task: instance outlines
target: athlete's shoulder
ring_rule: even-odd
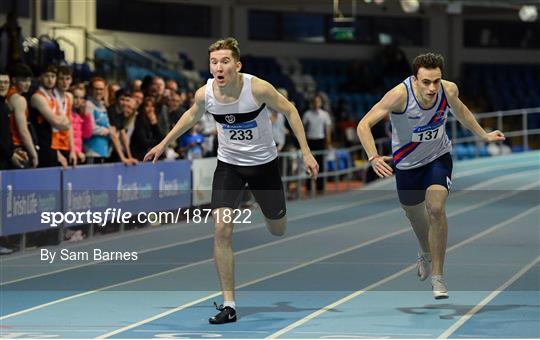
[[[395,112],[399,112],[403,111],[407,104],[408,96],[408,91],[404,83],[400,83],[386,93],[382,100],[384,100],[391,110]]]
[[[194,97],[197,104],[204,104],[205,100],[206,89],[207,85],[206,84],[197,89],[197,90]]]
[[[443,79],[442,81],[442,85],[445,92],[446,96],[451,97],[456,97],[459,95],[459,91],[458,87],[455,83]]]
[[[257,95],[261,95],[269,93],[273,88],[273,86],[267,81],[263,79],[259,78],[255,76],[251,76],[251,86],[253,94],[257,96]]]
[[[392,94],[390,95],[394,96],[399,99],[407,99],[408,93],[407,95],[408,91],[406,84],[403,82],[399,84],[398,84],[387,93]]]

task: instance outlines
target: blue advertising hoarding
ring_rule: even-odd
[[[191,161],[187,160],[178,160],[180,161],[168,162],[159,162],[155,164],[156,169],[155,173],[157,177],[156,179],[158,188],[156,200],[160,209],[155,209],[156,211],[161,210],[169,210],[184,207],[189,207],[191,204],[192,188]]]
[[[46,168],[42,169],[0,171],[1,203],[0,235],[8,235],[25,233],[45,229],[50,226],[41,223],[41,213],[49,211],[61,211],[62,207],[61,203],[61,172],[60,168]]]
[[[161,211],[189,207],[191,203],[191,160],[179,160],[178,161],[151,163],[142,163],[135,166],[126,166],[120,163],[83,166],[63,170],[57,168],[0,171],[1,200],[0,205],[0,235],[20,234],[50,228],[50,224],[42,223],[41,212],[61,213],[74,212],[104,212],[109,208],[115,208],[124,212],[131,212],[135,214],[139,212]],[[76,223],[64,223],[65,227]]]
[[[63,212],[103,212],[108,208],[115,208],[119,211],[132,213],[169,210],[189,206],[191,201],[191,162],[186,160],[153,163],[142,163],[135,166],[126,166],[120,163],[83,167],[65,170],[63,176],[64,199]]]
[[[93,165],[67,169],[63,171],[62,179],[63,197],[63,212],[94,211],[105,211],[107,207],[115,207],[115,200],[117,180],[117,164],[103,164],[101,165]]]

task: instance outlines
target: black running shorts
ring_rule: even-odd
[[[239,206],[242,193],[246,184],[253,194],[265,217],[269,219],[279,219],[286,215],[286,206],[283,185],[281,180],[277,158],[267,163],[254,166],[239,166],[226,163],[219,160],[213,178],[211,207],[214,209],[225,207],[235,209]]]

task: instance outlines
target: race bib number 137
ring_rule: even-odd
[[[436,140],[442,138],[444,131],[444,124],[440,124],[439,126],[426,126],[418,127],[413,130],[412,141],[415,142],[424,142]]]

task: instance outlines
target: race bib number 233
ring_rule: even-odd
[[[259,137],[258,131],[258,127],[256,121],[249,121],[249,122],[234,124],[224,124],[223,127],[228,138],[232,141],[246,141],[257,140]]]

